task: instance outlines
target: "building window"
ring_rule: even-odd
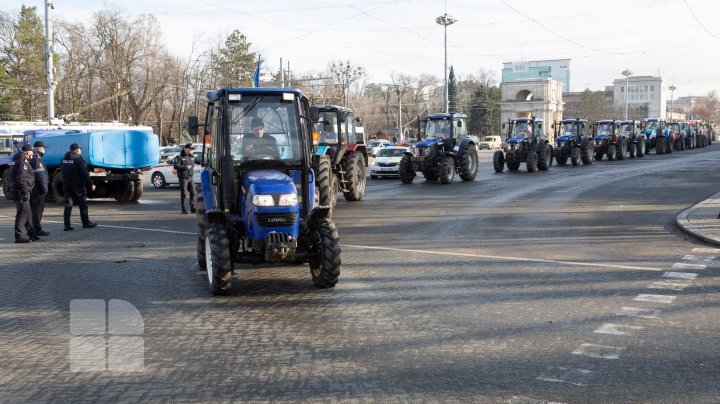
[[[620,88],[620,92],[623,93],[624,93],[624,88],[622,85]]]
[[[654,85],[651,85],[650,87],[650,91],[654,91]]]

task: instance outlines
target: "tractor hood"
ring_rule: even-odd
[[[243,185],[246,194],[252,195],[263,194],[282,194],[297,193],[296,188],[292,179],[287,175],[281,172],[268,170],[259,170],[257,171],[252,171],[246,174],[243,179]]]
[[[430,138],[424,139],[418,142],[417,141],[416,147],[426,147],[433,146],[438,143],[445,140],[444,139],[439,137],[435,138]]]
[[[507,143],[510,144],[515,144],[523,141],[527,139],[527,135],[525,135],[523,134],[509,139]]]
[[[595,136],[595,140],[600,141],[601,141],[610,136],[609,134],[599,134]]]
[[[644,133],[646,136],[650,136],[654,134],[654,129],[646,129],[644,132]]]
[[[567,142],[573,137],[570,135],[561,135],[563,136],[558,136],[556,140],[558,142]]]

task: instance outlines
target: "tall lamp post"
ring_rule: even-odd
[[[448,83],[447,52],[447,26],[457,22],[457,19],[445,13],[445,14],[436,18],[436,23],[444,26],[444,88],[444,112],[449,113]]]
[[[625,111],[625,120],[629,119],[628,118],[628,114],[629,90],[629,76],[633,74],[631,70],[627,69],[622,72],[622,75],[626,76],[625,96],[626,100]]]
[[[674,90],[678,89],[677,88],[676,86],[672,85],[671,86],[667,88],[671,91],[671,97],[670,110],[670,114],[669,121],[672,121],[673,119],[673,100]]]

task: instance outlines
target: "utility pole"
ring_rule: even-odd
[[[625,96],[626,100],[625,107],[625,120],[629,119],[628,118],[628,112],[629,92],[630,92],[629,85],[629,76],[633,74],[633,72],[628,69],[627,69],[622,72],[622,75],[626,76]]]
[[[280,78],[281,88],[285,88],[284,67],[282,57],[280,59]]]
[[[671,91],[670,113],[670,117],[668,118],[668,122],[674,121],[673,120],[673,100],[674,90],[678,89],[677,88],[676,86],[672,85],[671,86],[667,88]]]
[[[54,79],[53,64],[53,53],[54,49],[53,40],[53,31],[51,23],[50,13],[54,8],[53,4],[46,0],[45,3],[45,63],[47,91],[47,109],[48,121],[55,119],[54,92],[56,83]]]
[[[448,83],[447,53],[447,26],[457,22],[457,19],[445,13],[445,14],[436,18],[436,23],[444,26],[444,82],[445,86],[444,93],[444,112],[449,113]]]

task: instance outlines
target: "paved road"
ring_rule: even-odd
[[[236,273],[233,296],[213,297],[195,263],[194,218],[178,214],[178,189],[148,190],[140,204],[121,205],[107,201],[91,202],[91,216],[102,225],[95,229],[62,232],[60,208],[48,208],[48,241],[27,246],[11,244],[13,206],[0,201],[0,230],[3,255],[0,276],[0,401],[269,401],[494,402],[720,402],[720,311],[717,306],[720,252],[677,232],[673,224],[676,213],[718,191],[720,148],[712,148],[618,162],[600,162],[588,167],[555,167],[546,173],[492,173],[489,152],[481,152],[480,174],[475,182],[441,185],[420,180],[409,186],[394,180],[370,180],[364,202],[339,202],[335,215],[343,246],[343,273],[334,290],[315,290],[306,267],[245,267]],[[72,372],[70,352],[70,304],[74,299],[121,299],[135,306],[143,318],[144,368],[142,372]]]

